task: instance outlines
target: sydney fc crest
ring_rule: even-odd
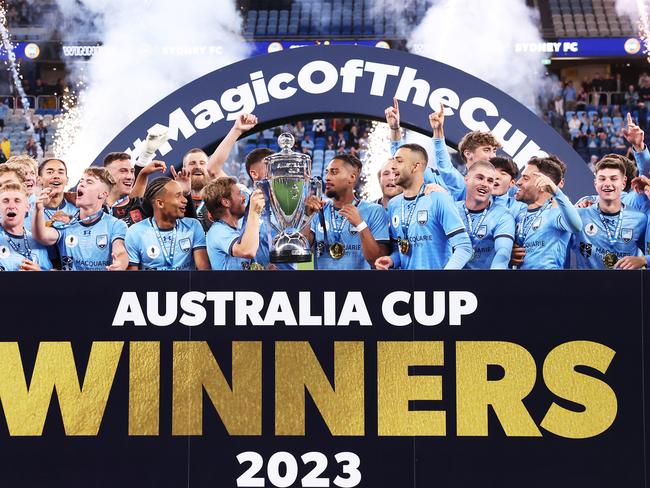
[[[476,235],[477,238],[481,239],[485,237],[487,233],[487,225],[480,225],[477,230]]]
[[[623,228],[625,229],[621,229],[621,237],[624,242],[627,243],[631,241],[633,236],[633,229],[629,229],[628,227],[627,229]]]
[[[184,238],[179,241],[179,246],[182,251],[186,253],[189,253],[191,249],[191,242],[189,238]]]
[[[108,243],[108,236],[105,234],[96,237],[96,244],[99,249],[104,249],[107,247]]]
[[[428,220],[428,210],[419,210],[417,213],[417,222],[422,225],[426,224]]]

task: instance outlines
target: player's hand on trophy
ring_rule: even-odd
[[[523,263],[526,252],[525,247],[519,246],[516,244],[512,247],[510,266],[519,266]]]
[[[434,137],[439,138],[443,137],[444,117],[444,107],[441,102],[438,112],[432,112],[429,116],[429,120],[433,133]]]
[[[35,262],[25,258],[21,263],[19,271],[42,271],[41,267]]]
[[[170,168],[170,173],[172,177],[181,187],[184,194],[191,193],[191,173],[187,168],[183,168],[178,173],[172,165]]]
[[[254,128],[258,121],[257,117],[252,114],[241,113],[237,118],[235,122],[234,129],[242,133],[244,133]]]
[[[255,214],[258,216],[262,214],[265,206],[265,199],[264,194],[261,190],[257,189],[251,194],[250,198],[249,213],[249,217]]]
[[[309,195],[305,200],[305,215],[308,217],[321,210],[326,203],[315,195]]]
[[[37,209],[41,209],[50,201],[51,197],[52,189],[48,187],[43,189],[42,189],[38,195],[35,205]]]
[[[156,172],[165,173],[167,169],[165,162],[157,160],[153,160],[142,168],[140,172],[146,175],[152,174]]]
[[[536,172],[532,174],[534,174],[537,178],[535,182],[535,186],[542,191],[546,192],[552,195],[556,195],[559,190],[557,186],[548,176],[543,174],[544,173]]]
[[[633,122],[632,116],[630,112],[628,112],[627,117],[627,127],[622,129],[622,132],[625,138],[633,147],[636,152],[644,151],[643,150],[645,146],[644,139],[644,131],[637,125]]]
[[[439,185],[435,183],[430,183],[425,186],[424,193],[426,195],[428,195],[434,192],[444,193],[448,193],[446,189],[440,185]]]
[[[361,216],[357,207],[353,204],[347,204],[343,205],[339,212],[339,214],[349,221],[351,225],[355,227],[361,224],[363,220]]]
[[[400,130],[400,119],[399,106],[398,102],[395,97],[393,100],[393,105],[385,109],[385,115],[386,121],[389,126],[391,130]]]
[[[392,258],[389,256],[382,256],[378,258],[377,258],[375,262],[375,268],[379,270],[387,270],[391,268],[394,264]]]
[[[646,260],[645,256],[625,256],[616,262],[614,266],[615,269],[640,269],[646,266]]]

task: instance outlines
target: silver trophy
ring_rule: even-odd
[[[276,221],[279,234],[272,240],[270,255],[270,262],[275,263],[290,263],[309,262],[311,258],[310,246],[308,240],[298,231],[312,219],[305,215],[305,200],[311,195],[321,196],[322,183],[317,179],[311,177],[311,158],[305,154],[293,152],[294,138],[290,133],[283,133],[277,138],[281,151],[265,158],[267,166],[267,179],[266,184],[268,200],[270,204],[270,209]]]

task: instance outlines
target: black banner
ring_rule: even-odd
[[[0,344],[0,370],[2,487],[153,487],[318,486],[361,487],[646,486],[644,400],[648,344],[644,329],[649,301],[646,272],[209,272],[0,274],[3,315]]]

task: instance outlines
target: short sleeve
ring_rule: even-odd
[[[193,249],[199,249],[206,248],[207,244],[206,237],[205,233],[199,221],[195,219],[191,219],[192,224],[193,238],[192,240],[193,244]]]
[[[120,239],[125,240],[128,228],[125,222],[116,218],[112,224],[111,235],[111,242],[115,241],[116,239]]]
[[[462,232],[466,232],[466,228],[450,195],[445,193],[439,193],[435,192],[430,195],[434,199],[438,216],[446,236],[450,238]]]
[[[139,226],[135,225],[128,229],[126,234],[125,245],[127,252],[130,265],[138,265],[141,263],[140,244],[140,237],[138,231],[138,227]]]
[[[369,222],[367,222],[372,234],[376,241],[389,241],[390,238],[389,233],[389,220],[386,211],[378,205],[372,205],[370,214],[369,215]]]
[[[514,241],[515,231],[515,222],[513,217],[505,210],[499,218],[494,231],[494,239],[501,237],[508,237]]]

